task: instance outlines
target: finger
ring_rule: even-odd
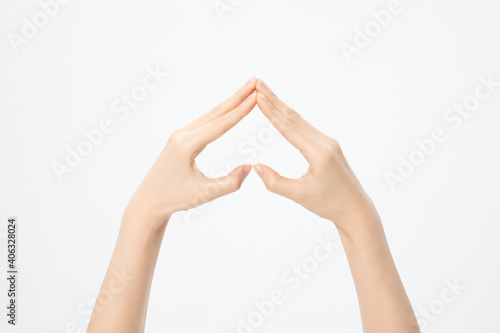
[[[312,163],[317,144],[312,138],[295,123],[292,122],[277,110],[267,99],[263,94],[257,92],[257,103],[260,109],[273,125],[285,138],[289,142],[301,152],[303,156],[307,159],[309,163]]]
[[[256,91],[249,96],[240,104],[236,108],[220,117],[214,119],[193,132],[192,133],[195,143],[197,149],[201,148],[214,141],[220,137],[245,117],[256,106]]]
[[[318,140],[324,140],[328,138],[325,134],[318,130],[313,126],[299,114],[283,102],[269,87],[262,79],[258,79],[257,83],[256,88],[258,92],[263,94],[277,110],[281,112],[287,119],[296,123],[301,127],[314,138]]]
[[[218,178],[208,180],[204,187],[204,194],[207,202],[217,198],[228,194],[236,191],[240,188],[243,182],[248,175],[252,168],[252,165],[241,165],[232,170],[228,175]]]
[[[262,180],[267,190],[297,202],[302,189],[301,182],[297,179],[293,179],[281,176],[280,174],[268,166],[263,164],[257,164],[253,166],[253,167],[256,172]]]
[[[200,127],[214,119],[223,115],[237,107],[240,104],[253,92],[255,91],[256,79],[257,78],[253,77],[248,81],[237,91],[230,97],[220,104],[215,107],[211,110],[198,118],[192,123],[185,127],[186,130],[193,130]]]

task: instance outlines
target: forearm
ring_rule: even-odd
[[[132,197],[126,209],[113,255],[94,309],[87,333],[135,333],[144,331],[149,295],[158,254],[169,217],[176,211],[189,209],[238,190],[251,169],[251,165],[241,165],[232,170],[228,175],[213,179],[205,177],[195,164],[195,160],[208,144],[220,137],[247,115],[256,106],[255,78],[252,78],[232,96],[190,124],[173,132],[168,141]],[[117,281],[116,274],[122,274],[127,278]]]
[[[288,141],[300,151],[310,165],[307,172],[298,179],[285,178],[268,166],[261,164],[254,165],[255,170],[262,179],[268,190],[291,199],[319,216],[334,222],[338,229],[349,261],[359,300],[364,329],[366,333],[416,333],[420,331],[414,323],[413,312],[392,258],[378,214],[347,161],[339,144],[336,140],[318,130],[282,101],[263,81],[259,80],[256,87],[258,92],[257,103],[263,113]]]
[[[135,333],[144,331],[147,307],[152,280],[159,251],[167,222],[166,220],[158,227],[153,229],[149,227],[151,221],[146,221],[142,215],[126,212],[123,218],[117,242],[89,324],[87,333]]]
[[[356,229],[347,231],[339,228],[339,233],[348,259],[358,297],[363,326],[365,333],[416,333],[420,331],[414,319],[414,313],[395,265],[379,217],[375,215],[364,217],[357,221],[352,221]]]

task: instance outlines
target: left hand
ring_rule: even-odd
[[[195,159],[204,149],[207,145],[220,137],[235,125],[251,111],[256,106],[256,94],[255,89],[256,79],[252,78],[232,96],[222,103],[187,126],[173,132],[166,145],[132,197],[126,209],[126,214],[140,214],[141,220],[147,220],[154,229],[175,212],[192,208],[238,190],[251,169],[251,165],[242,165],[235,168],[226,176],[214,179],[207,178],[196,166]]]

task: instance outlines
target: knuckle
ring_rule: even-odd
[[[327,166],[332,164],[336,162],[337,160],[337,156],[331,149],[324,147],[319,147],[318,150],[319,162],[320,166]]]
[[[297,128],[298,127],[296,123],[289,120],[284,124],[283,128],[285,129],[283,131],[287,133],[289,133],[295,131]]]
[[[297,114],[296,113],[294,110],[288,107],[284,107],[283,113],[288,117],[293,118],[291,117],[296,117]]]
[[[341,147],[339,143],[336,139],[332,138],[330,138],[329,143],[330,148],[336,153],[340,153],[341,151]]]
[[[191,148],[192,145],[190,136],[187,133],[179,131],[179,132],[175,133],[177,132],[172,133],[172,134],[169,140],[170,144],[181,151],[184,150]]]
[[[265,183],[265,185],[266,189],[272,192],[276,187],[276,179],[273,177],[269,177]]]
[[[178,136],[180,135],[182,131],[179,129],[175,130],[174,130],[171,134],[169,139],[172,140],[173,140]]]
[[[295,111],[291,108],[287,106],[284,108],[284,112],[285,116],[294,121],[296,121],[300,120],[301,116]]]
[[[171,135],[170,136],[170,140],[174,142],[176,142],[180,141],[187,136],[187,131],[182,129],[178,129],[174,131],[173,131]]]
[[[284,123],[276,121],[275,124],[276,124],[276,128],[280,133],[284,133],[287,132],[287,127]]]
[[[222,178],[225,179],[225,184],[222,186],[227,188],[232,190],[236,190],[240,188],[242,184],[241,183],[238,176],[236,175],[230,175],[232,176],[224,177]]]
[[[175,129],[172,133],[172,134],[177,135],[183,133],[187,131],[184,127],[182,127]]]
[[[236,178],[234,182],[235,182],[234,188],[237,190],[239,190],[241,188],[242,184],[242,182],[241,182],[237,179]]]
[[[217,197],[219,192],[220,192],[220,184],[219,186],[216,182],[210,181],[204,185],[203,190],[203,201],[205,202],[210,201]]]
[[[280,126],[279,131],[284,137],[288,137],[286,136],[289,135],[291,130],[288,126],[282,125],[283,126]]]

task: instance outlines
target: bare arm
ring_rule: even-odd
[[[256,104],[255,79],[251,79],[231,97],[187,126],[174,132],[141,184],[132,197],[124,213],[117,242],[88,327],[87,333],[131,333],[144,332],[149,296],[156,263],[163,236],[169,219],[174,212],[194,207],[235,191],[239,188],[251,169],[251,165],[243,165],[236,168],[226,176],[215,179],[209,179],[203,175],[194,162],[196,157],[206,146],[229,130],[252,110]]]
[[[412,308],[392,258],[378,213],[347,162],[337,141],[319,131],[279,99],[263,81],[259,80],[257,84],[257,103],[262,112],[290,143],[300,150],[310,165],[306,173],[299,179],[291,179],[282,176],[266,165],[258,164],[253,167],[262,179],[268,190],[291,199],[320,216],[334,222],[338,230],[347,256],[357,292],[364,330],[367,333],[416,333],[420,332],[415,320]]]
[[[153,276],[157,259],[167,220],[156,230],[152,230],[145,227],[151,220],[146,221],[140,216],[133,213],[125,213],[122,222],[117,242],[91,318],[87,332],[140,332],[144,330],[148,300]]]

